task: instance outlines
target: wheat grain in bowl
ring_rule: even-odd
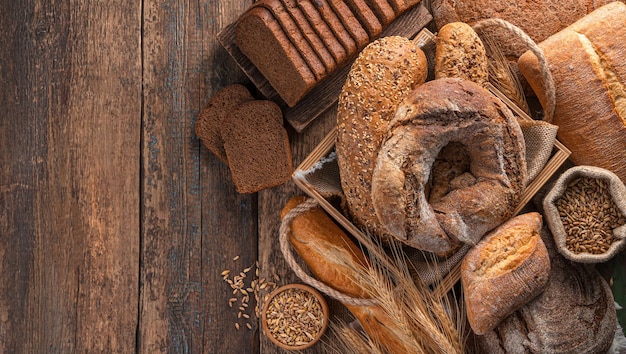
[[[311,287],[303,284],[289,284],[275,290],[268,298],[263,307],[262,314],[262,323],[265,334],[272,342],[283,349],[292,350],[300,350],[308,348],[317,342],[327,329],[329,313],[327,303],[320,293]]]

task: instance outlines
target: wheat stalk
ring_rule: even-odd
[[[480,37],[486,49],[489,59],[489,82],[526,113],[530,116],[530,110],[521,83],[510,62],[504,54],[500,45],[488,34],[485,33]]]

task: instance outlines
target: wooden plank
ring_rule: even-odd
[[[232,352],[252,353],[258,342],[258,333],[253,330],[236,330],[237,310],[228,306],[228,299],[233,296],[232,290],[222,279],[220,273],[227,268],[242,270],[256,261],[257,220],[256,195],[237,195],[230,179],[228,167],[203,148],[194,133],[194,126],[199,112],[214,93],[231,83],[242,82],[245,78],[215,40],[217,32],[242,12],[247,4],[227,0],[190,2],[167,0],[144,2],[144,105],[142,158],[143,174],[142,256],[139,342],[138,351],[142,353],[169,352],[219,353]],[[242,255],[237,261],[231,260],[237,255]]]
[[[283,207],[290,198],[296,195],[304,195],[292,180],[282,186],[258,192],[259,253],[260,277],[271,278],[278,274],[280,280],[278,285],[283,285],[291,283],[303,283],[295,275],[285,262],[278,241],[278,230],[280,226],[280,213]],[[316,121],[312,122],[310,128],[300,135],[293,129],[288,129],[292,153],[293,165],[298,166],[313,150],[324,137],[336,124],[336,107],[321,115]],[[284,353],[266,337],[266,336],[260,335],[260,353],[264,354],[273,353]],[[340,316],[347,311],[335,302],[331,302],[331,314]],[[322,353],[323,346],[318,344],[306,350],[302,353]],[[262,292],[261,297],[268,293]]]
[[[0,76],[3,82],[0,99],[0,230],[0,353],[124,352],[135,347],[135,328],[137,324],[137,283],[139,232],[138,146],[140,137],[141,86],[140,37],[141,30],[139,6],[130,2],[116,1],[104,3],[89,0],[76,3],[53,1],[3,2],[0,6]]]
[[[350,68],[351,62],[339,69],[319,84],[312,90],[293,108],[288,107],[282,100],[264,77],[239,49],[236,45],[234,36],[237,23],[233,22],[218,34],[219,41],[264,96],[280,105],[286,120],[298,131],[302,132],[310,123],[336,103]],[[393,22],[381,33],[380,37],[396,35],[412,38],[433,19],[426,7],[420,4],[404,13]]]

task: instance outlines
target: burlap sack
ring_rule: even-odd
[[[557,180],[543,201],[544,215],[554,238],[558,251],[565,257],[570,260],[582,263],[598,263],[607,261],[622,250],[626,244],[626,226],[624,217],[626,213],[626,188],[624,184],[614,173],[602,168],[590,166],[575,166],[564,172]],[[618,226],[611,231],[615,238],[607,248],[604,238],[598,233],[596,225],[606,225],[605,220],[609,220],[609,215],[616,212],[621,213],[621,220],[617,221]],[[614,205],[614,209],[605,208],[611,204],[598,198],[597,189],[594,184],[579,189],[581,179],[599,179],[608,183],[608,192]],[[571,249],[583,244],[580,249],[576,252]],[[578,203],[582,200],[588,200],[588,203]],[[587,236],[588,234],[597,235],[597,237]],[[600,254],[593,254],[599,250]],[[598,248],[592,251],[593,247]]]

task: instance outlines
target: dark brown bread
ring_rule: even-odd
[[[390,24],[396,17],[393,9],[387,0],[366,0],[367,3],[379,20],[383,26]]]
[[[394,10],[396,14],[396,17],[399,16],[406,11],[412,7],[418,4],[422,0],[389,0],[390,4]]]
[[[347,60],[348,56],[346,49],[339,41],[335,35],[327,22],[323,19],[321,15],[309,1],[304,0],[300,1],[294,0],[286,0],[289,7],[290,6],[297,6],[298,8],[310,23],[312,27],[316,32],[324,44],[336,61],[338,67],[343,65],[342,64]]]
[[[315,76],[318,81],[324,78],[327,74],[326,68],[310,44],[304,37],[302,32],[293,19],[286,10],[280,0],[262,0],[257,2],[252,6],[260,6],[268,9],[276,19],[291,42],[296,48]]]
[[[369,42],[369,36],[350,8],[345,4],[343,0],[316,0],[315,3],[326,3],[325,6],[329,6],[341,21],[357,44],[357,51],[358,51],[365,47]]]
[[[227,163],[227,159],[224,144],[220,130],[225,121],[230,113],[243,103],[254,99],[246,87],[238,84],[234,84],[226,87],[213,95],[198,117],[195,128],[196,134],[200,139],[204,146],[217,156],[221,160]]]
[[[324,20],[328,24],[338,40],[340,41],[346,50],[349,56],[357,51],[357,44],[344,24],[335,13],[326,0],[300,0],[304,4],[309,4],[315,8]]]
[[[243,54],[247,56],[287,104],[292,107],[308,92],[312,89],[316,82],[315,77],[310,69],[297,50],[291,43],[277,21],[267,9],[260,7],[254,7],[244,13],[238,22],[235,35],[237,45]]]
[[[238,193],[253,193],[268,188],[283,184],[290,179],[292,172],[292,164],[290,148],[287,133],[282,123],[282,114],[280,109],[274,102],[265,100],[256,100],[244,103],[232,112],[222,131],[225,149],[233,181]]]
[[[345,2],[366,31],[368,35],[370,40],[376,39],[382,30],[382,25],[370,7],[366,4],[364,0],[345,0]]]
[[[311,25],[300,9],[296,5],[294,0],[280,0],[282,4],[300,30],[315,52],[324,64],[326,68],[327,73],[332,73],[337,67],[337,63],[335,59]]]

